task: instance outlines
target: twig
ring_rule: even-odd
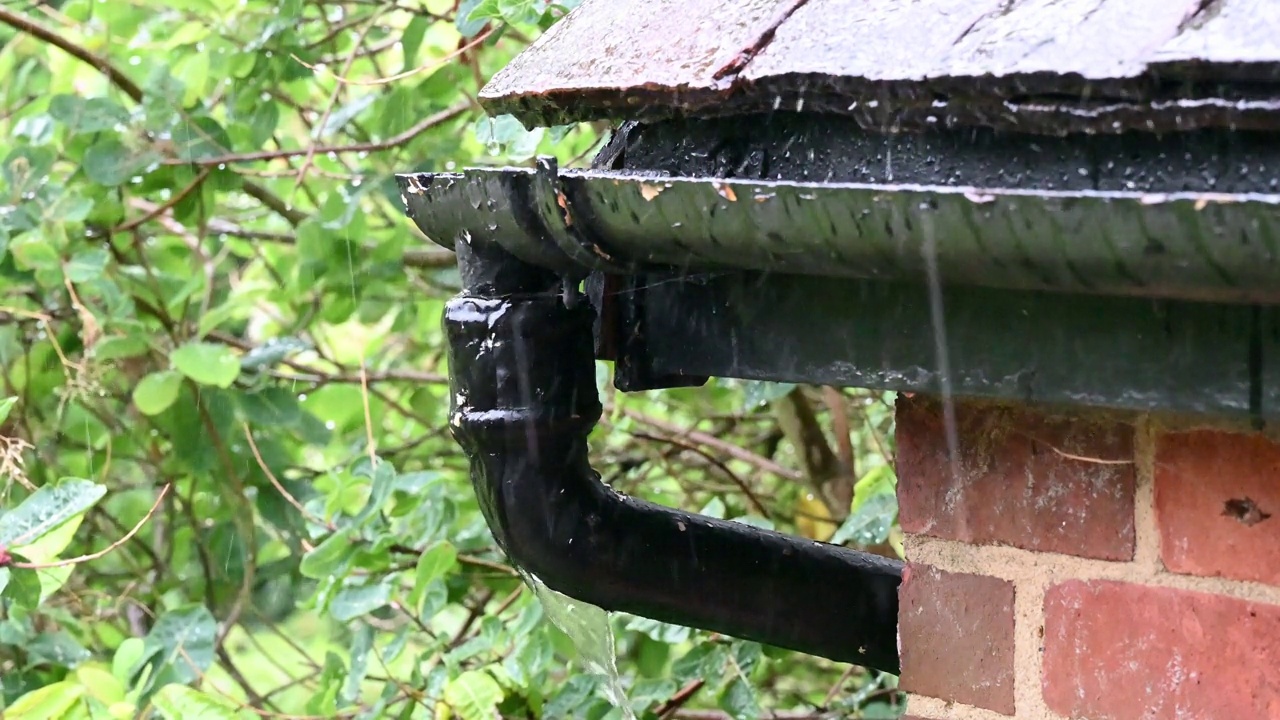
[[[349,73],[357,57],[358,49],[362,44],[369,30],[387,8],[383,7],[373,12],[361,28],[355,41],[351,52],[346,59],[341,72],[342,76]],[[324,130],[339,99],[343,86],[336,83],[322,115],[316,124],[315,134],[317,138]],[[302,166],[297,172],[297,177],[290,198],[304,182],[307,171],[311,166],[317,149],[314,142],[309,144]]]
[[[459,564],[468,565],[486,568],[494,571],[518,577],[518,572],[510,566],[471,555],[461,553],[456,557]],[[394,544],[387,548],[391,552],[406,555],[421,556],[423,551],[406,545]]]
[[[830,705],[840,690],[853,674],[857,670],[861,669],[860,666],[850,664],[835,683],[830,688],[824,698],[821,706],[825,707]]]
[[[74,565],[99,559],[113,551],[131,539],[154,514],[158,509],[170,488],[170,484],[166,484],[160,491],[153,505],[143,518],[125,535],[107,547],[94,553],[77,557],[43,563],[10,562],[13,567],[25,569],[46,569]]]
[[[288,222],[291,226],[296,227],[307,219],[307,215],[291,207],[278,197],[265,188],[247,179],[242,179],[242,190],[248,195],[256,199]]]
[[[296,55],[290,54],[293,59],[314,72],[331,74],[338,83],[346,85],[371,86],[388,84],[415,75],[424,71],[440,67],[486,40],[493,32],[492,27],[481,33],[469,42],[456,50],[432,62],[398,74],[369,81],[354,81],[323,70],[317,66],[305,62]]]
[[[823,386],[822,391],[823,399],[831,414],[832,431],[836,441],[836,450],[844,476],[852,478],[857,478],[856,456],[854,452],[851,434],[851,429],[845,396],[841,390],[830,386]]]
[[[367,450],[371,468],[377,466],[376,441],[374,437],[369,398],[369,386],[367,368],[362,352],[360,370],[361,397],[362,401],[366,434]]]
[[[164,203],[156,206],[141,217],[123,223],[113,228],[112,232],[127,232],[164,213],[175,206],[202,185],[212,171],[212,168],[204,168],[194,180]]]
[[[209,166],[302,157],[312,154],[375,152],[396,148],[410,141],[427,130],[453,119],[470,109],[469,103],[460,103],[433,114],[406,130],[385,140],[328,147],[318,147],[230,154],[192,160],[190,164]],[[168,164],[189,164],[188,162],[175,159],[164,161]]]
[[[262,457],[253,437],[248,423],[242,423],[245,436],[254,457],[260,468],[273,486],[289,504],[301,513],[304,518],[323,526],[331,532],[337,528],[331,523],[317,517],[306,509],[282,484],[267,465]]]
[[[734,458],[753,465],[762,470],[795,481],[803,479],[801,473],[784,467],[773,461],[734,444],[700,431],[682,428],[672,423],[654,418],[622,405],[619,410],[626,416],[674,436],[682,436],[700,444],[717,449]]]
[[[309,376],[305,377],[289,375],[280,377],[283,379],[324,384],[335,383],[349,384],[363,382],[358,374],[335,374],[294,361],[285,359],[279,363]],[[406,370],[367,373],[367,382],[372,383],[388,381],[402,381],[426,383],[447,383],[449,378],[440,374]],[[246,351],[254,349],[254,344],[230,334],[219,331],[211,331],[206,338]]]
[[[655,710],[660,720],[666,720],[696,695],[698,691],[702,689],[705,684],[705,680],[700,678],[689,682]]]
[[[0,21],[22,32],[26,33],[60,49],[103,73],[115,85],[136,102],[141,102],[143,95],[141,88],[108,60],[70,41],[31,19],[0,6]]]
[[[468,615],[448,644],[448,649],[454,649],[464,642],[468,633],[475,622],[484,612],[486,606],[493,597],[495,593],[492,589],[486,589],[483,593],[481,598],[469,609]]]
[[[887,446],[887,439],[881,437],[881,433],[872,420],[870,414],[862,403],[858,403],[857,406],[863,418],[864,426],[868,429],[870,436],[878,451],[897,477],[896,462],[896,458]]]
[[[769,519],[770,515],[766,507],[750,488],[746,482],[729,468],[726,464],[694,443],[679,438],[658,436],[638,431],[631,431],[630,434],[635,437],[652,441],[668,443],[689,451],[693,452],[702,457],[723,472],[742,492],[756,511],[765,519]]]

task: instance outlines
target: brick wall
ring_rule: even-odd
[[[1019,407],[966,402],[955,405],[957,451],[952,457],[938,402],[918,396],[899,399],[897,410],[899,497],[909,567],[901,592],[902,688],[911,694],[908,707],[913,718],[940,719],[1241,720],[1280,718],[1280,445],[1257,433],[1178,428],[1144,416],[1054,415]]]

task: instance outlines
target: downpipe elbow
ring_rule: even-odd
[[[712,631],[896,673],[899,669],[897,641],[897,590],[902,576],[902,563],[835,546],[662,507],[617,493],[603,483],[590,465],[587,440],[602,411],[596,386],[592,307],[586,302],[567,302],[554,286],[537,293],[522,287],[504,294],[489,287],[461,294],[448,303],[445,314],[452,396],[449,426],[470,460],[472,483],[494,538],[515,564],[559,592],[603,608]]]

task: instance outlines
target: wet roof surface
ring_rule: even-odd
[[[529,125],[602,118],[650,119],[670,115],[711,115],[787,108],[852,114],[875,126],[941,122],[954,125],[1035,125],[1042,116],[1047,130],[1117,131],[1130,127],[1182,129],[1210,126],[1261,129],[1280,128],[1280,0],[742,0],[588,0],[495,76],[480,96],[491,112],[513,112]],[[1152,114],[1165,118],[1148,125]]]

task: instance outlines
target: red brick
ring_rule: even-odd
[[[1132,461],[1134,432],[1127,423],[1049,418],[1029,410],[997,406],[955,403],[958,459],[952,471],[941,403],[927,397],[899,397],[896,414],[898,457],[900,520],[904,531],[977,544],[1007,544],[1027,549],[1111,560],[1132,559],[1134,546],[1133,506],[1135,471]]]
[[[1044,698],[1051,710],[1070,717],[1087,717],[1093,720],[1232,720],[1280,718],[1280,606],[1261,604],[1215,595],[1105,581],[1069,581],[1051,588],[1046,595],[1043,677]]]
[[[1157,442],[1155,465],[1155,497],[1164,565],[1173,572],[1255,581],[1280,585],[1280,446],[1261,436],[1210,431],[1165,434]],[[1240,514],[1245,499],[1251,501],[1256,511]],[[1237,514],[1227,513],[1229,502]]]
[[[979,575],[946,573],[928,566],[911,565],[900,589],[899,627],[902,665],[901,688],[906,691],[985,708],[1009,715],[1014,714],[1014,588],[1010,582]]]

